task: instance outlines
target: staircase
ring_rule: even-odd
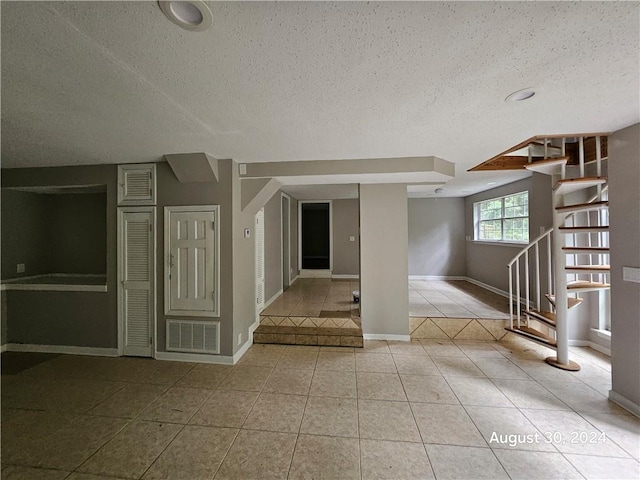
[[[550,156],[536,161],[531,154],[526,169],[553,177],[553,228],[548,229],[530,243],[509,262],[510,325],[506,330],[557,351],[556,356],[547,358],[546,362],[555,367],[572,371],[580,370],[580,366],[569,359],[568,343],[569,315],[570,310],[579,309],[583,299],[580,295],[585,292],[609,290],[609,252],[607,179],[602,176],[602,162],[607,159],[602,147],[607,138],[596,135],[569,138],[562,136],[544,139],[545,151]],[[593,145],[595,152],[585,160],[585,141]],[[573,165],[567,165],[571,157],[566,154],[569,149],[577,154],[577,162]]]

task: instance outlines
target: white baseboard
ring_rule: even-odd
[[[607,348],[600,345],[594,342],[590,342],[589,346],[593,349],[610,357],[611,357],[611,352],[610,348]]]
[[[570,339],[568,342],[569,347],[570,346],[585,347],[589,347],[593,349],[610,357],[611,355],[611,350],[596,343],[588,340],[574,340]]]
[[[283,289],[281,289],[273,295],[269,300],[267,300],[263,307],[258,314],[259,316],[262,311],[263,311],[276,300],[279,296],[283,294]]]
[[[640,405],[637,404],[631,401],[619,394],[612,390],[609,390],[609,400],[610,400],[628,411],[638,417],[640,417]]]
[[[449,276],[427,275],[409,275],[409,280],[446,280],[465,280],[468,278],[464,276]]]
[[[157,360],[162,360],[197,363],[233,365],[234,363],[234,357],[219,355],[200,354],[176,352],[157,352],[156,357]]]
[[[292,286],[299,278],[299,275],[296,275],[292,280],[291,278],[290,285],[288,286]]]
[[[399,341],[403,341],[410,342],[410,335],[406,335],[384,334],[363,334],[363,338],[366,340],[384,340]]]
[[[4,344],[0,346],[0,353],[4,353],[4,352],[8,351],[8,344]]]
[[[355,280],[359,280],[359,275],[343,274],[332,274],[331,277],[333,279],[342,279]]]
[[[469,277],[465,277],[465,280],[471,283],[481,287],[492,292],[507,298],[509,298],[509,293],[506,291],[497,288]],[[523,299],[525,304],[526,300]]]
[[[235,365],[242,357],[248,350],[253,344],[253,338],[252,331],[249,336],[250,337],[242,346],[233,356],[232,359],[232,363]]]
[[[299,270],[299,278],[331,278],[331,270],[322,270],[304,269]]]
[[[118,348],[83,347],[75,346],[51,345],[17,344],[10,343],[3,346],[6,347],[3,351],[22,352],[53,353],[62,354],[95,356],[118,357]]]

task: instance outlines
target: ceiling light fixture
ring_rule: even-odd
[[[182,28],[191,31],[200,31],[208,29],[212,24],[212,14],[210,9],[203,1],[197,0],[190,0],[188,1],[159,1],[158,3],[160,8],[166,17],[171,21]]]
[[[531,98],[536,94],[532,87],[529,87],[524,89],[519,90],[512,93],[506,97],[505,101],[516,102],[523,101]]]

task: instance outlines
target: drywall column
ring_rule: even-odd
[[[370,338],[409,340],[408,273],[408,206],[406,184],[373,184],[360,186],[360,218],[361,232],[360,259],[361,313],[363,333]]]
[[[640,193],[638,186],[640,175],[640,124],[636,124],[612,134],[609,138],[609,159],[608,164],[609,192],[611,279],[611,341],[612,389],[608,397],[640,416],[640,322],[637,315],[640,310],[640,284],[623,279],[623,267],[640,268],[640,214],[637,207],[640,203]]]

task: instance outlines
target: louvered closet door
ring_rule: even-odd
[[[121,286],[121,309],[123,333],[123,355],[140,356],[152,356],[154,297],[153,293],[155,272],[154,263],[154,246],[155,230],[153,210],[147,207],[146,211],[121,211],[121,266],[120,270]]]
[[[256,312],[259,313],[264,308],[265,298],[265,288],[264,247],[264,209],[261,209],[256,216],[255,237],[255,254],[256,288]]]

